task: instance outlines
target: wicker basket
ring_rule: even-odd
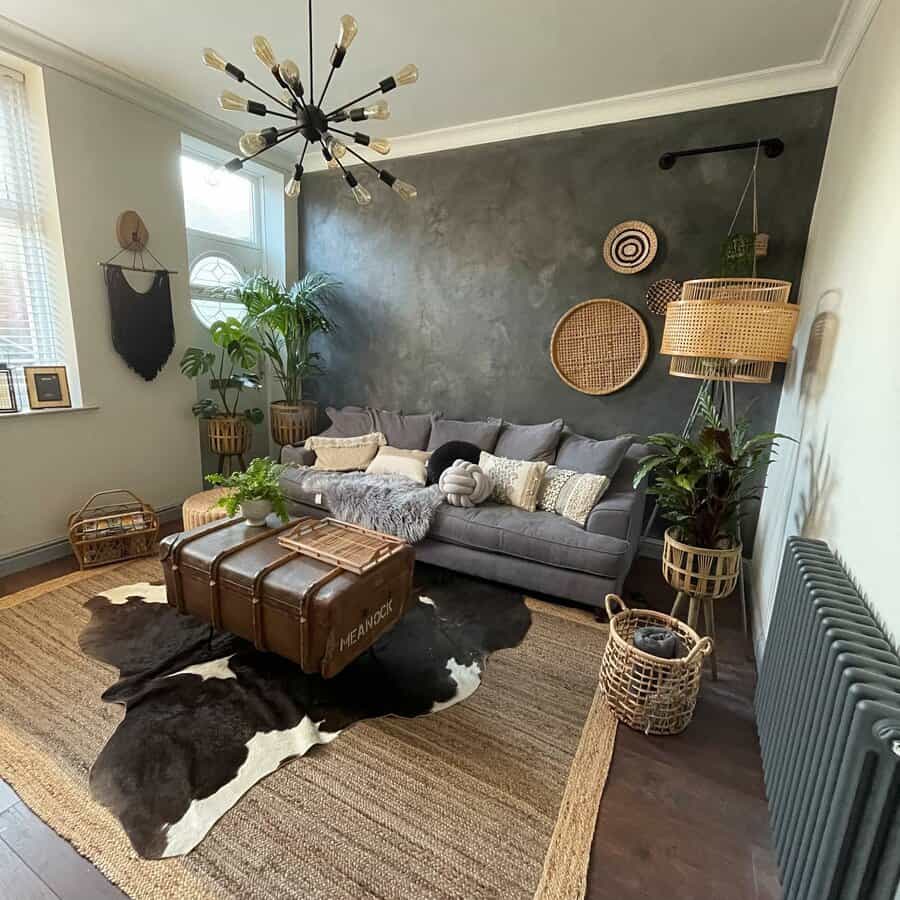
[[[249,448],[251,439],[251,431],[247,419],[241,416],[217,416],[208,420],[208,432],[210,448],[212,452],[222,456],[230,455],[237,456],[246,453]]]
[[[68,520],[68,533],[71,546],[81,569],[93,567],[154,554],[159,532],[159,521],[152,507],[128,490],[116,489],[96,493],[77,511],[71,514]],[[116,503],[97,503],[99,498],[110,498],[118,494]]]
[[[672,526],[665,531],[662,566],[664,576],[668,584],[677,590],[693,596],[718,599],[731,593],[737,585],[742,555],[742,546],[739,542],[733,547],[725,549],[711,549],[696,547],[682,542],[676,538],[677,527]]]
[[[649,610],[630,610],[617,595],[608,594],[605,603],[610,619],[610,634],[601,663],[600,680],[610,707],[619,720],[630,727],[646,734],[667,735],[680,733],[690,723],[697,700],[704,657],[712,651],[712,641],[707,637],[702,638],[684,623],[665,614]],[[663,659],[641,651],[633,645],[635,629],[645,626],[664,626],[675,632],[681,643],[683,655],[675,659]],[[618,604],[622,610],[614,614],[613,604]]]
[[[297,446],[301,444],[311,435],[315,432],[318,414],[318,405],[313,401],[303,401],[298,405],[289,405],[284,401],[278,401],[270,405],[270,415],[271,433],[274,441],[282,446]]]

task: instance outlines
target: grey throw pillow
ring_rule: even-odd
[[[434,450],[451,441],[464,441],[475,445],[482,450],[493,452],[502,424],[500,420],[475,421],[462,421],[445,419],[434,417],[427,449]]]
[[[373,409],[372,413],[374,417],[375,429],[385,435],[389,446],[397,448],[413,450],[426,450],[432,426],[432,414],[425,414],[405,415],[400,412],[385,410]]]
[[[504,422],[493,453],[501,457],[520,460],[553,462],[556,455],[558,445],[563,426],[563,419],[558,419],[545,424],[529,425],[520,425]]]
[[[604,475],[612,480],[634,439],[634,435],[625,435],[607,440],[596,440],[570,432],[564,432],[560,441],[555,462],[559,468],[573,470],[577,472]]]
[[[340,409],[326,407],[326,413],[332,424],[319,436],[328,437],[355,437],[370,433],[377,430],[371,410],[357,406],[346,406]]]

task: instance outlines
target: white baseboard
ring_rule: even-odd
[[[0,578],[73,554],[68,538],[60,538],[7,555],[0,558]],[[161,525],[181,519],[181,504],[175,504],[156,510]]]

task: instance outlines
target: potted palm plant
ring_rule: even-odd
[[[709,396],[700,397],[701,429],[696,439],[668,433],[651,435],[647,441],[655,450],[644,459],[634,477],[635,488],[651,471],[654,477],[647,493],[656,495],[661,514],[673,524],[664,532],[663,573],[672,587],[692,596],[718,598],[730,593],[736,585],[740,570],[742,548],[739,538],[739,524],[746,502],[761,497],[760,479],[774,456],[776,441],[787,437],[776,433],[750,434],[747,420],[738,421],[732,430],[725,427]]]
[[[231,291],[231,297],[242,303],[247,311],[247,322],[257,333],[262,351],[270,361],[273,373],[283,392],[284,399],[273,403],[270,408],[270,420],[273,439],[282,446],[300,444],[314,431],[317,418],[317,403],[303,398],[303,378],[321,373],[320,355],[310,349],[310,341],[315,334],[332,332],[333,324],[323,308],[339,283],[323,273],[309,273],[287,291],[281,283],[261,274],[253,275]]]
[[[191,408],[195,415],[208,421],[208,434],[211,451],[221,456],[241,456],[249,449],[251,433],[250,425],[263,421],[263,411],[257,407],[238,412],[238,405],[242,391],[246,389],[260,390],[261,382],[256,370],[261,352],[259,344],[238,319],[230,317],[213,323],[210,329],[210,336],[218,351],[214,352],[195,347],[188,348],[183,355],[180,366],[183,374],[191,378],[209,375],[211,388],[219,394],[220,403],[210,397],[200,400]]]
[[[265,526],[267,516],[274,511],[284,523],[289,519],[282,490],[279,484],[279,476],[285,467],[266,457],[252,459],[245,472],[232,473],[228,476],[217,474],[208,475],[206,479],[209,483],[231,489],[217,503],[225,509],[229,516],[234,516],[238,510],[250,526]]]

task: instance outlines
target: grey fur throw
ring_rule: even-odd
[[[300,467],[285,473],[294,485],[299,485],[304,491],[322,493],[327,507],[333,516],[339,519],[401,538],[411,543],[417,543],[427,535],[437,510],[444,500],[438,485],[424,486],[410,479],[399,476],[370,475],[360,472],[330,472]]]

